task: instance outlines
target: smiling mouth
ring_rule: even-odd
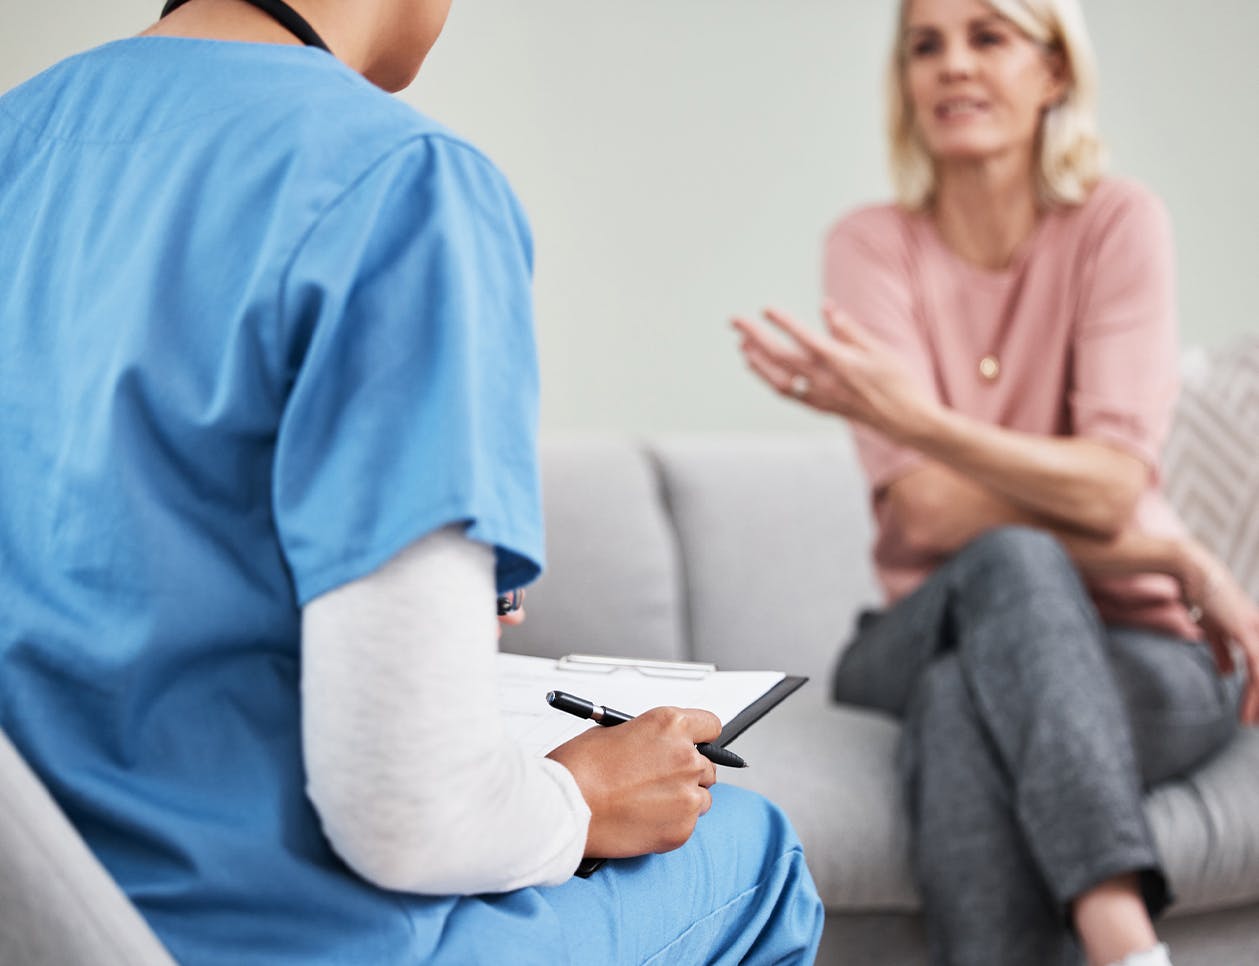
[[[951,98],[936,105],[933,113],[936,118],[942,120],[958,120],[973,117],[984,113],[989,109],[986,102],[965,98]]]

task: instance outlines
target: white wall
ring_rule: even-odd
[[[811,317],[818,299],[819,240],[827,224],[845,208],[887,196],[881,132],[881,78],[893,7],[888,0],[457,0],[445,35],[406,98],[479,142],[506,169],[532,216],[538,248],[537,302],[544,385],[543,424],[547,430],[826,430],[830,424],[773,398],[744,372],[727,327],[728,316],[774,303]],[[1085,0],[1102,70],[1102,125],[1118,172],[1142,178],[1166,199],[1177,228],[1184,341],[1212,345],[1258,330],[1259,193],[1255,181],[1259,128],[1253,94],[1259,87],[1252,38],[1259,34],[1259,4],[1252,0]],[[161,0],[68,0],[40,5],[0,0],[0,88],[6,88],[70,52],[141,29],[155,15]]]

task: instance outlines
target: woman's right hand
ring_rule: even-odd
[[[811,407],[869,427],[893,439],[904,442],[920,432],[937,403],[921,390],[898,355],[869,334],[828,300],[822,310],[828,332],[817,333],[781,310],[766,309],[763,316],[790,340],[785,343],[764,326],[741,316],[731,321],[741,336],[740,349],[753,372],[776,391]]]
[[[649,711],[626,723],[612,728],[592,728],[556,748],[548,756],[570,770],[592,812],[585,853],[588,857],[617,858],[670,851],[683,845],[691,836],[698,818],[712,806],[708,788],[716,782],[715,766],[697,751],[696,744],[717,739],[722,727],[718,717],[704,710],[663,707]]]
[[[1185,598],[1198,613],[1197,617],[1222,673],[1232,672],[1234,663],[1230,644],[1234,643],[1241,649],[1246,666],[1247,680],[1241,703],[1240,717],[1244,724],[1259,724],[1259,609],[1224,565],[1201,545],[1193,543],[1188,546],[1187,563],[1182,580]]]

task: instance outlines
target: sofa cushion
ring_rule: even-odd
[[[833,435],[811,437],[735,436],[667,437],[652,442],[678,537],[686,582],[691,640],[696,657],[729,669],[773,668],[820,679],[827,675],[859,609],[880,601],[869,564],[871,531],[865,484],[846,433],[837,425]]]
[[[900,726],[888,716],[830,704],[822,684],[809,684],[742,735],[730,746],[748,761],[747,769],[721,769],[718,778],[755,790],[778,803],[788,814],[802,841],[808,863],[828,911],[882,910],[916,910],[920,905],[909,867],[908,833],[895,763]]]
[[[575,437],[543,439],[540,448],[548,563],[543,577],[527,592],[525,624],[505,631],[502,649],[518,653],[556,657],[576,652],[672,659],[685,658],[681,579],[673,530],[663,508],[656,473],[641,445],[628,439]]]
[[[1259,728],[1245,728],[1223,752],[1184,781],[1162,785],[1147,800],[1147,811],[1177,899],[1172,914],[1259,902]]]
[[[750,763],[746,770],[721,770],[720,778],[763,793],[784,808],[798,831],[821,896],[830,911],[909,911],[920,907],[908,857],[908,830],[895,762],[900,726],[888,716],[827,704],[825,688],[812,685],[783,704],[732,743],[732,747]],[[1259,902],[1259,729],[1245,729],[1223,752],[1188,779],[1160,787],[1147,798],[1147,814],[1177,900],[1169,915]]]

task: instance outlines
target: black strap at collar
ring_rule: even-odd
[[[330,52],[326,44],[304,17],[282,0],[244,0],[266,13],[304,44]],[[165,17],[189,0],[168,0],[160,16]]]

